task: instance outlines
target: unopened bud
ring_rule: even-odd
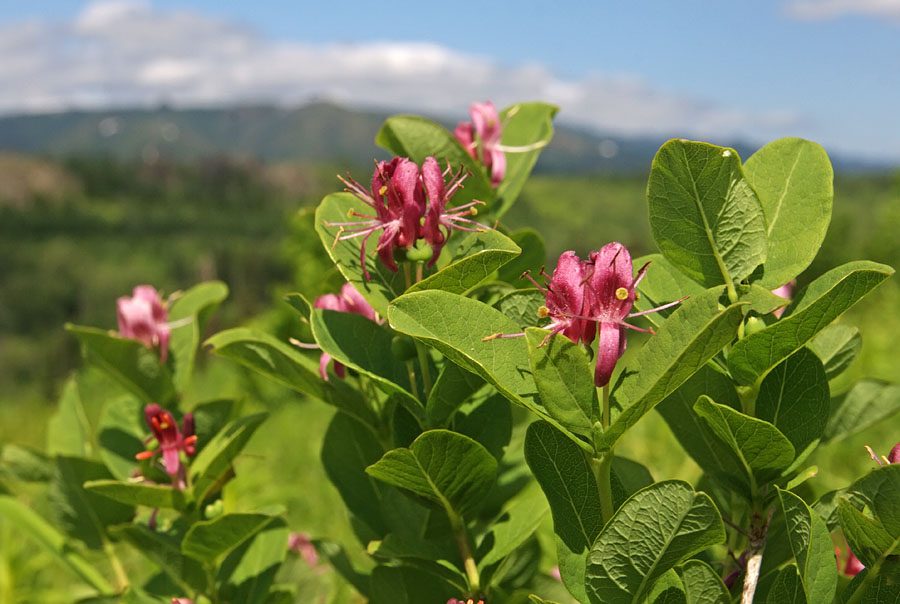
[[[391,349],[392,353],[396,359],[403,361],[414,359],[416,357],[417,353],[414,342],[409,337],[398,335],[392,338],[391,345]]]
[[[224,508],[223,501],[219,499],[205,506],[204,513],[204,517],[208,520],[216,518],[222,515]]]
[[[744,330],[745,335],[750,335],[759,332],[766,328],[766,323],[760,318],[755,316],[751,316],[746,319]]]

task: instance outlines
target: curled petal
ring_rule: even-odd
[[[597,252],[591,254],[593,269],[587,280],[589,300],[585,302],[589,310],[588,314],[600,321],[622,321],[629,313],[633,305],[635,297],[632,261],[629,252],[622,244],[614,242],[606,245]]]
[[[319,373],[323,380],[329,381],[327,369],[328,365],[332,358],[327,352],[323,352],[320,356],[319,367]]]
[[[456,139],[466,150],[473,158],[477,159],[475,148],[475,131],[472,123],[464,122],[460,122],[454,131],[454,136]]]
[[[609,383],[616,364],[624,348],[625,337],[624,328],[614,323],[601,323],[599,329],[598,349],[594,380],[595,385],[599,387],[604,386]]]

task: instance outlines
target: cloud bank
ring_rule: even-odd
[[[563,79],[541,64],[501,65],[487,57],[471,55],[428,42],[371,42],[355,44],[320,44],[269,40],[240,25],[195,12],[160,10],[145,2],[130,0],[107,0],[89,3],[76,18],[66,22],[35,21],[0,27],[0,114],[130,106],[152,106],[164,102],[174,106],[214,106],[238,103],[272,103],[290,106],[314,100],[330,100],[351,106],[400,109],[463,117],[471,100],[493,99],[499,106],[521,100],[543,100],[561,105],[561,119],[604,131],[626,134],[680,133],[686,136],[738,136],[767,137],[799,122],[791,112],[747,112],[665,92],[638,78],[592,74],[576,79]]]

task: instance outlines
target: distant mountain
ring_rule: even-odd
[[[290,109],[267,106],[203,109],[128,109],[0,117],[0,150],[57,157],[79,155],[108,155],[123,160],[142,159],[151,163],[161,156],[176,160],[187,160],[216,155],[229,155],[252,158],[268,163],[287,161],[333,162],[357,165],[385,155],[373,142],[375,134],[389,113],[353,110],[326,103],[316,103]],[[635,137],[609,136],[574,127],[557,125],[554,140],[542,154],[537,169],[542,172],[609,173],[646,172],[656,151],[668,137]],[[882,170],[890,167],[855,158],[831,155],[836,169],[845,171]],[[740,141],[715,141],[735,148],[745,159],[756,147]]]

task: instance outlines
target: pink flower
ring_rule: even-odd
[[[425,201],[418,165],[406,158],[395,157],[391,162],[379,162],[373,174],[371,190],[367,191],[359,183],[348,176],[349,180],[341,178],[348,191],[372,208],[376,215],[360,214],[354,211],[353,215],[367,220],[338,223],[326,223],[326,226],[340,226],[335,242],[362,236],[360,260],[366,280],[370,278],[365,266],[365,253],[367,240],[374,232],[381,231],[376,250],[379,258],[386,267],[396,273],[398,269],[393,257],[393,248],[408,248],[413,246],[419,234],[421,219],[425,212]]]
[[[550,571],[550,576],[554,578],[556,580],[562,582],[561,573],[558,565],[553,567]]]
[[[149,285],[139,285],[134,288],[132,297],[120,297],[117,301],[117,314],[120,337],[138,340],[149,348],[159,348],[161,362],[166,362],[171,335],[170,327],[167,322],[168,315],[164,304],[155,288]]]
[[[792,296],[793,290],[796,284],[796,280],[792,280],[787,283],[773,290],[772,293],[780,297],[790,300]],[[780,318],[785,311],[785,307],[782,306],[771,313],[777,318]]]
[[[173,598],[171,604],[194,604],[194,600],[187,598]]]
[[[184,415],[180,432],[172,414],[154,403],[147,405],[144,409],[145,420],[158,444],[158,448],[138,453],[135,457],[140,460],[149,459],[161,452],[165,469],[172,478],[178,488],[184,488],[184,468],[181,463],[179,454],[182,450],[187,456],[192,456],[196,453],[195,445],[197,437],[194,433],[194,426],[193,415],[189,413]]]
[[[596,334],[596,322],[582,318],[585,313],[584,303],[585,295],[585,279],[593,265],[589,262],[580,260],[574,251],[565,251],[559,258],[549,283],[545,288],[536,282],[527,271],[524,275],[544,294],[546,306],[540,309],[541,315],[551,317],[551,322],[548,326],[551,332],[540,345],[544,346],[554,334],[561,333],[574,342],[581,342],[589,346]],[[541,276],[548,277],[542,270]]]
[[[450,598],[446,604],[475,604],[475,601],[472,599],[462,600],[454,598]],[[483,600],[478,600],[477,604],[484,604]]]
[[[454,131],[454,135],[460,143],[475,159],[479,159],[476,149],[481,148],[481,161],[489,171],[491,178],[491,182],[494,187],[498,186],[505,176],[506,168],[506,157],[501,145],[502,127],[498,113],[492,102],[488,101],[484,103],[474,103],[470,105],[470,113],[471,123],[460,123]]]
[[[350,283],[344,283],[340,294],[328,294],[318,297],[313,304],[314,308],[357,314],[361,315],[375,322],[379,321],[375,310]],[[320,359],[320,374],[324,380],[328,381],[327,367],[332,358],[328,353],[322,352]],[[342,379],[345,375],[345,368],[340,362],[334,361],[334,372]]]
[[[428,202],[427,212],[421,231],[422,237],[432,246],[433,254],[427,266],[432,267],[438,258],[452,228],[465,231],[476,231],[483,230],[484,226],[464,217],[478,213],[474,206],[484,202],[474,201],[449,209],[445,208],[449,201],[460,188],[467,175],[462,170],[454,176],[449,165],[443,173],[434,157],[427,157],[422,166],[422,178]],[[460,223],[472,224],[477,228],[463,227]],[[447,234],[441,231],[441,227],[445,227]]]
[[[309,566],[315,568],[318,564],[319,560],[317,552],[308,535],[304,533],[292,532],[289,537],[288,549],[292,552],[303,557],[303,558]]]

